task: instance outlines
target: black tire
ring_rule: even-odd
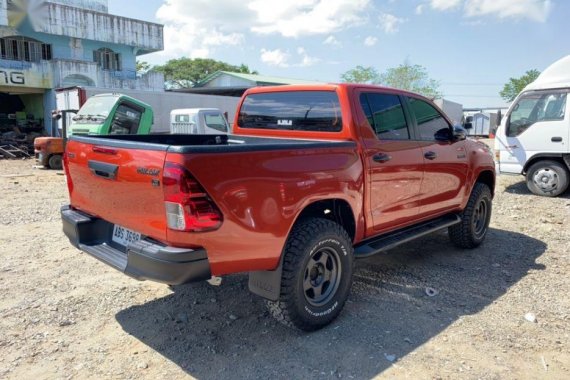
[[[460,248],[465,248],[470,249],[479,246],[484,240],[486,236],[492,212],[492,195],[489,187],[483,183],[477,182],[473,188],[466,207],[461,214],[461,222],[448,228],[450,239],[454,245]]]
[[[308,218],[296,223],[287,241],[284,252],[283,267],[280,295],[279,301],[267,301],[269,312],[281,323],[307,331],[314,331],[331,323],[340,313],[348,297],[352,281],[353,267],[353,246],[347,233],[341,226],[327,219],[315,218]]]
[[[49,158],[48,163],[49,168],[50,168],[54,170],[60,170],[63,168],[62,163],[62,156],[58,154],[54,154],[56,155],[53,155]]]
[[[560,162],[548,160],[535,162],[527,171],[526,180],[528,189],[535,195],[551,197],[555,197],[563,193],[568,188],[569,182],[569,176],[568,169]]]

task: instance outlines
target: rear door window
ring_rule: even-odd
[[[449,129],[450,125],[445,118],[435,107],[424,101],[419,99],[408,97],[408,101],[410,105],[411,111],[415,118],[419,131],[421,140],[426,141],[431,141],[435,140],[435,134],[442,129]]]
[[[342,121],[340,104],[336,92],[330,91],[294,91],[290,92],[279,92],[252,94],[246,97],[241,107],[238,122],[239,128],[254,129],[296,130],[303,131],[338,132],[342,131]]]
[[[369,123],[380,140],[409,140],[411,137],[407,122],[406,121],[403,108],[399,96],[392,94],[370,93],[362,93],[360,96],[360,102]]]

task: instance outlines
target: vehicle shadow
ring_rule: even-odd
[[[521,181],[510,185],[505,188],[505,192],[512,194],[535,196],[528,188],[525,181]],[[558,196],[558,198],[569,199],[570,199],[570,186],[565,192]]]
[[[339,318],[329,326],[317,332],[305,333],[282,326],[267,314],[263,300],[247,291],[247,275],[227,276],[220,287],[199,283],[175,287],[172,294],[145,304],[133,306],[119,312],[115,317],[124,330],[193,376],[202,379],[225,378],[281,378],[318,376],[352,378],[370,378],[384,371],[394,362],[410,353],[463,316],[477,313],[494,302],[531,270],[545,269],[535,261],[546,249],[545,243],[522,234],[492,228],[485,243],[477,249],[466,251],[455,249],[449,242],[446,233],[429,236],[386,253],[357,262],[351,296]],[[427,296],[426,287],[436,289],[436,296]]]

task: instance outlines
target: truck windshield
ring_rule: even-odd
[[[508,120],[508,125],[507,136],[512,137],[518,136],[536,122],[543,121],[550,121],[563,120],[565,116],[567,93],[560,91],[553,92],[533,92],[522,95],[514,106]]]
[[[91,124],[95,123],[102,124],[106,119],[116,103],[119,97],[113,96],[101,97],[95,96],[88,99],[73,119],[74,123],[87,123]]]
[[[241,107],[238,122],[239,128],[291,130],[337,132],[342,130],[342,121],[339,101],[336,92],[330,91],[296,91],[292,92],[279,92],[252,94],[246,97]]]

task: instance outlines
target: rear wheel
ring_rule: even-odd
[[[58,154],[54,155],[53,155],[49,158],[48,163],[49,168],[53,169],[54,170],[61,170],[62,168],[62,156]]]
[[[492,208],[492,195],[489,187],[483,183],[477,182],[473,188],[467,205],[461,215],[461,222],[448,228],[450,240],[458,247],[463,248],[474,248],[480,245],[484,240],[486,236],[491,216]]]
[[[555,197],[563,193],[568,188],[569,182],[569,175],[568,170],[564,165],[559,162],[550,160],[545,160],[534,163],[529,169],[526,176],[527,186],[532,193],[540,196]]]
[[[272,315],[282,323],[307,331],[315,330],[325,326],[334,320],[341,311],[348,296],[351,287],[353,267],[353,249],[351,241],[347,233],[341,226],[327,219],[313,218],[308,218],[295,225],[287,242],[284,253],[283,270],[279,301],[267,301],[268,307]]]

